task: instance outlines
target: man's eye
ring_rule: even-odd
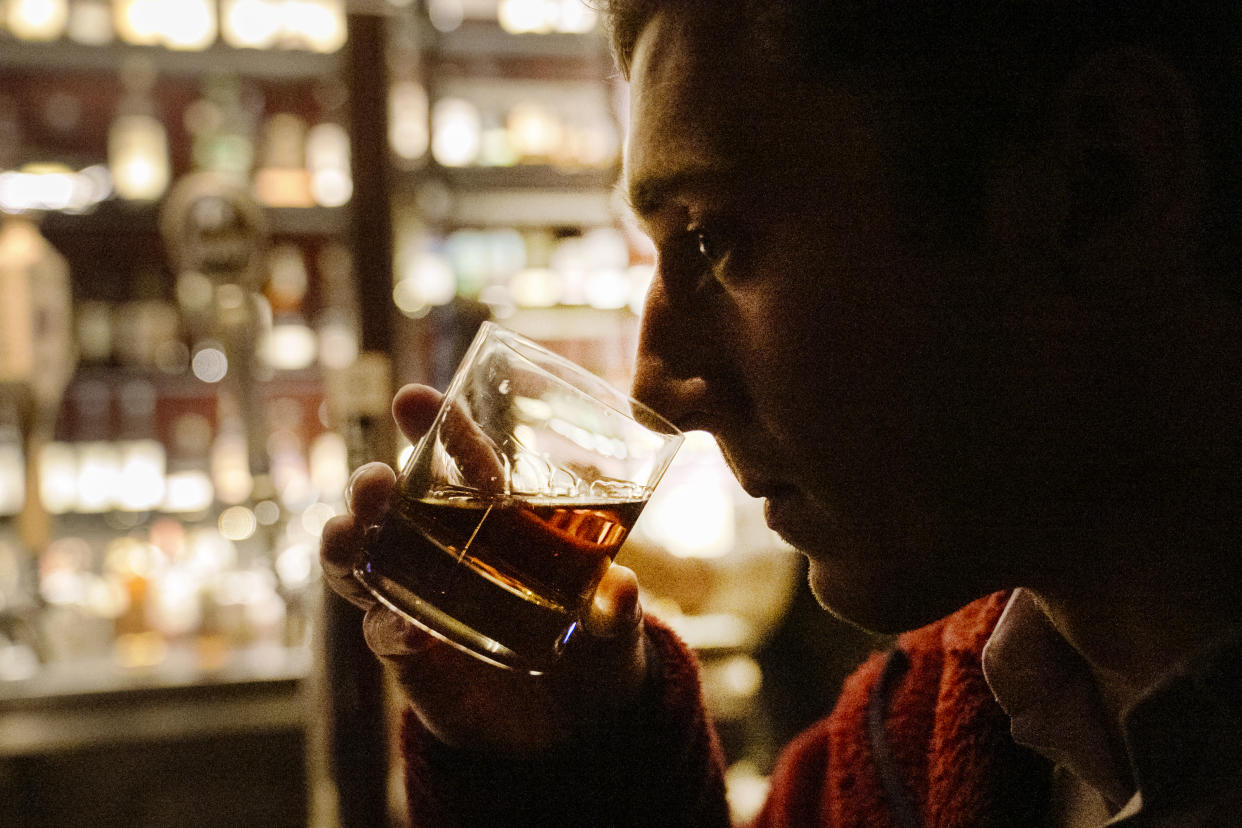
[[[741,241],[746,238],[737,231],[737,225],[730,221],[716,220],[709,222],[697,220],[689,222],[685,228],[667,240],[664,255],[665,271],[685,295],[690,296],[721,289],[731,277],[733,269],[743,261],[740,257],[745,248]]]
[[[708,264],[714,265],[723,259],[728,252],[727,245],[714,233],[705,229],[693,229],[699,253]]]

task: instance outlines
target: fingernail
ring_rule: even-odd
[[[593,600],[598,615],[608,620],[610,632],[614,633],[637,624],[643,617],[641,603],[635,599],[623,611],[614,598],[597,593]]]
[[[634,625],[641,621],[643,617],[643,610],[641,602],[636,598],[630,606],[628,614],[628,619],[631,625]]]
[[[352,502],[356,484],[360,469],[355,471],[350,477],[344,492],[345,504],[347,509],[352,512]]]

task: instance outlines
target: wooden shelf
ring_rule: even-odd
[[[438,180],[453,190],[465,192],[503,189],[608,190],[616,183],[619,172],[615,167],[568,169],[548,165],[526,164],[503,166],[443,167],[432,163],[422,169],[399,174],[398,180],[401,185],[415,185],[430,180]]]
[[[119,236],[157,233],[159,203],[142,203],[111,200],[100,203],[93,211],[81,214],[48,213],[41,220],[46,231],[55,234],[68,231],[87,232],[94,234],[115,234]],[[271,233],[282,235],[343,235],[347,230],[348,208],[309,207],[305,208],[263,208]]]
[[[589,33],[581,34],[558,33],[540,34],[513,34],[505,31],[497,24],[484,21],[468,21],[454,31],[437,33],[428,25],[427,30],[434,33],[429,47],[442,59],[467,59],[481,57],[489,59],[524,58],[546,58],[596,61],[609,59],[608,45],[599,28]]]
[[[611,225],[616,219],[610,192],[606,190],[574,189],[540,189],[498,188],[454,192],[449,189],[444,195],[444,211],[425,217],[429,224],[445,228],[498,227],[536,228],[545,227],[589,227]]]
[[[301,686],[310,669],[310,653],[306,648],[257,647],[235,652],[226,665],[211,671],[200,667],[190,649],[175,649],[161,666],[145,669],[123,669],[107,658],[76,660],[57,669],[45,668],[37,677],[24,681],[0,683],[0,758],[100,746],[104,744],[207,736],[221,733],[301,728],[305,720]]]
[[[412,198],[422,204],[427,223],[443,227],[583,227],[609,225],[615,222],[614,186],[619,172],[614,168],[602,169],[567,170],[541,165],[447,168],[432,164],[419,170],[404,172],[394,177],[394,191],[398,197]]]
[[[199,76],[216,72],[227,71],[248,77],[277,80],[289,80],[332,76],[340,73],[340,53],[324,54],[293,50],[272,50],[238,49],[220,45],[200,51],[175,51],[164,48],[117,43],[101,46],[90,46],[67,41],[44,43],[25,42],[5,37],[0,39],[0,69],[28,69],[70,71],[114,71],[128,58],[141,57],[149,59],[162,76]]]

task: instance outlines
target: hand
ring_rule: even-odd
[[[363,623],[366,642],[394,676],[423,724],[440,740],[459,749],[500,750],[516,755],[533,755],[570,740],[588,737],[602,730],[637,699],[645,677],[646,664],[637,581],[631,570],[614,564],[605,575],[582,622],[585,634],[572,637],[557,665],[542,677],[492,667],[438,640],[376,602],[351,573],[361,555],[365,530],[383,517],[395,478],[394,471],[384,463],[369,463],[354,472],[347,494],[348,514],[332,518],[322,531],[321,558],[325,579],[334,591],[366,611]],[[431,425],[442,396],[427,386],[408,385],[399,390],[393,402],[394,417],[405,434],[414,441]]]

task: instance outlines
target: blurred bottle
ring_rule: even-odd
[[[204,79],[202,96],[188,107],[185,114],[186,126],[191,135],[191,165],[195,170],[211,172],[240,185],[248,183],[255,156],[254,138],[259,101],[252,99],[239,77],[225,73],[215,73]]]
[[[71,40],[87,45],[98,46],[112,42],[116,38],[111,3],[107,0],[72,0],[69,7],[66,33]]]
[[[167,136],[163,125],[156,114],[152,93],[155,81],[155,68],[148,59],[129,59],[122,65],[120,76],[124,92],[108,134],[108,163],[116,192],[122,198],[141,201],[155,201],[167,190],[171,174]]]

